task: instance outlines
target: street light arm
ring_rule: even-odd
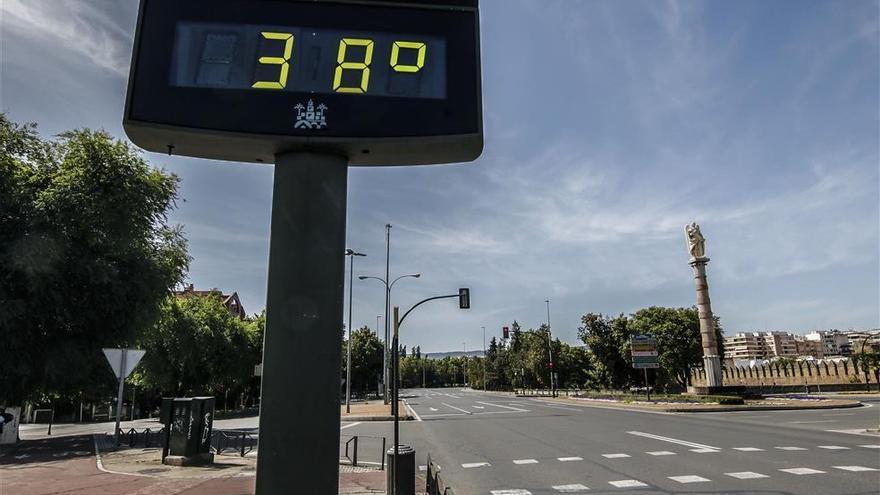
[[[416,273],[418,274],[409,274],[400,276],[393,280],[389,286],[389,290],[391,289],[396,282],[404,278],[409,278],[407,277],[416,278],[420,278],[421,273]]]
[[[371,276],[358,276],[359,280],[363,280],[372,279],[380,281],[380,282],[388,288],[388,285],[385,280],[379,277]]]
[[[407,315],[419,306],[427,302],[440,299],[452,298],[456,298],[460,297],[459,294],[454,294],[452,295],[437,296],[425,299],[417,303],[407,311],[403,315],[398,322],[398,327],[402,324]]]

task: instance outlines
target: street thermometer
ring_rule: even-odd
[[[144,150],[211,159],[275,164],[264,345],[256,490],[258,495],[338,493],[339,400],[341,355],[340,328],[343,300],[347,166],[412,165],[475,161],[483,149],[478,0],[141,0],[129,79],[123,126],[130,139]]]

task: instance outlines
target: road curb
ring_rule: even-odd
[[[859,407],[864,407],[861,402],[854,401],[849,403],[835,404],[787,405],[757,406],[733,406],[693,409],[684,408],[680,409],[676,408],[672,408],[662,409],[666,412],[679,413],[723,412],[742,411],[766,411],[789,410],[814,410],[837,409],[845,409]]]
[[[345,417],[341,419],[341,423],[361,422],[382,421],[394,421],[394,416],[361,416],[357,417]],[[415,419],[407,415],[408,416],[402,416],[398,419],[401,421],[409,421]]]

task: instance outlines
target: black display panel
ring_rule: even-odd
[[[274,25],[244,25],[184,22],[178,23],[169,82],[174,86],[265,91],[281,91],[328,93],[415,98],[446,98],[446,41],[435,36],[377,32],[361,32]]]
[[[354,165],[424,164],[474,160],[482,152],[482,120],[477,2],[404,2],[260,0],[141,0],[124,126],[133,142],[147,150],[240,161],[271,161],[277,153],[300,150],[324,150],[346,154]]]

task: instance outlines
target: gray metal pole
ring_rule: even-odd
[[[383,401],[386,406],[389,402],[388,394],[389,390],[389,369],[390,365],[389,361],[390,343],[389,341],[390,327],[389,315],[390,307],[390,236],[391,224],[386,224],[386,275],[384,280],[386,287],[385,312],[384,323],[385,321],[384,337],[385,351],[383,357],[383,368],[384,384]]]
[[[338,493],[338,448],[340,433],[340,379],[341,344],[338,319],[343,310],[344,292],[344,258],[340,256],[345,247],[347,176],[347,159],[342,156],[304,152],[276,155],[271,227],[259,429],[261,434],[257,466],[256,495],[288,495],[295,486],[298,493],[321,494]],[[303,398],[308,399],[307,407],[303,407]]]
[[[347,354],[346,367],[346,413],[350,413],[351,379],[351,371],[352,365],[351,361],[352,329],[352,314],[353,292],[353,268],[355,256],[353,251],[349,253],[350,263],[349,301],[348,330]]]
[[[399,392],[398,378],[399,368],[399,354],[398,350],[399,342],[399,308],[395,306],[393,311],[394,317],[394,328],[393,343],[395,351],[393,357],[393,371],[392,376],[393,398],[393,403],[392,407],[394,419],[394,429],[393,433],[394,449],[393,464],[392,468],[393,476],[393,483],[390,491],[391,495],[396,495],[397,490],[399,473],[398,469],[399,443],[399,406],[398,402]]]
[[[118,387],[117,402],[116,420],[115,424],[114,437],[116,445],[118,445],[120,440],[119,437],[120,424],[121,420],[123,399],[125,374],[126,360],[126,356],[127,352],[126,349],[121,349],[120,362],[120,374]]]
[[[548,343],[549,358],[550,370],[550,378],[551,396],[555,396],[555,384],[554,380],[555,370],[553,361],[552,348],[552,336],[550,324],[550,305],[549,300],[545,300],[546,305],[547,309],[547,321]]]
[[[487,384],[487,371],[486,371],[488,363],[487,359],[487,355],[485,326],[482,326],[483,336],[484,351],[483,372],[483,389],[484,391],[488,389]]]

